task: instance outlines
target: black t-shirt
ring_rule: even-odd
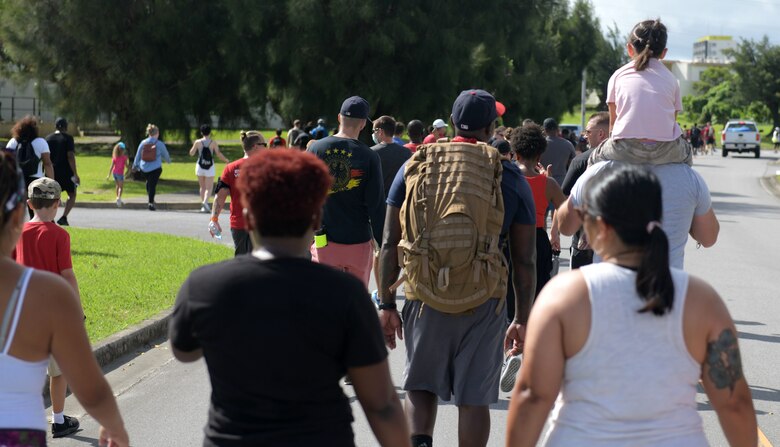
[[[323,222],[328,241],[344,244],[357,244],[369,241],[372,236],[381,245],[385,208],[385,199],[381,164],[379,156],[365,144],[354,139],[330,136],[314,142],[307,150],[322,159],[329,168],[333,181],[324,208]]]
[[[212,386],[211,402],[204,446],[266,446],[353,445],[351,407],[338,382],[349,368],[373,365],[386,359],[387,353],[375,309],[363,284],[351,275],[304,259],[292,258],[261,260],[249,255],[196,269],[183,284],[178,294],[170,323],[170,341],[175,348],[187,352],[201,348],[206,361]]]
[[[74,175],[67,160],[67,152],[75,152],[74,140],[72,136],[61,132],[56,132],[49,135],[45,138],[49,146],[51,160],[54,168],[55,178],[69,178]]]
[[[398,171],[411,156],[412,154],[409,149],[395,143],[381,143],[370,148],[378,154],[380,159],[384,186],[385,199],[387,197],[394,178]]]

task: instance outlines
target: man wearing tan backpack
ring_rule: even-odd
[[[387,346],[395,349],[397,337],[405,340],[407,359],[402,388],[407,391],[405,405],[414,447],[431,447],[438,400],[452,401],[459,409],[459,445],[464,446],[486,446],[490,431],[489,405],[498,401],[499,374],[505,348],[522,349],[524,331],[535,286],[535,229],[526,215],[528,210],[518,183],[502,182],[502,157],[498,150],[484,143],[491,137],[497,116],[496,100],[484,90],[467,90],[460,94],[453,105],[451,121],[458,135],[450,142],[421,145],[395,177],[388,196],[383,243],[380,255],[379,314]],[[501,248],[508,242],[511,254],[516,305],[515,316],[508,329],[504,309],[509,271]],[[406,302],[400,316],[396,309],[395,287],[401,266],[404,270]]]

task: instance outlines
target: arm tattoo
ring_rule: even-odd
[[[706,363],[709,369],[708,374],[709,377],[718,389],[723,389],[727,387],[733,392],[736,382],[742,379],[743,375],[740,354],[735,334],[729,329],[725,329],[721,333],[717,340],[708,342]]]

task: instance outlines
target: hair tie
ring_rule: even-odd
[[[661,228],[661,223],[658,221],[652,221],[647,224],[646,229],[646,230],[648,234],[652,234],[653,230],[656,228]]]

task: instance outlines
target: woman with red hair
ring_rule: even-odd
[[[184,363],[206,358],[212,385],[211,405],[204,446],[236,445],[354,445],[350,404],[338,382],[347,373],[376,437],[382,446],[408,446],[410,438],[398,397],[390,377],[386,351],[376,312],[361,281],[352,275],[308,260],[308,251],[316,229],[320,228],[324,201],[332,181],[327,166],[314,155],[294,150],[261,151],[245,160],[238,179],[247,227],[255,247],[251,256],[243,256],[198,269],[181,285],[170,324],[170,338],[175,357]]]

